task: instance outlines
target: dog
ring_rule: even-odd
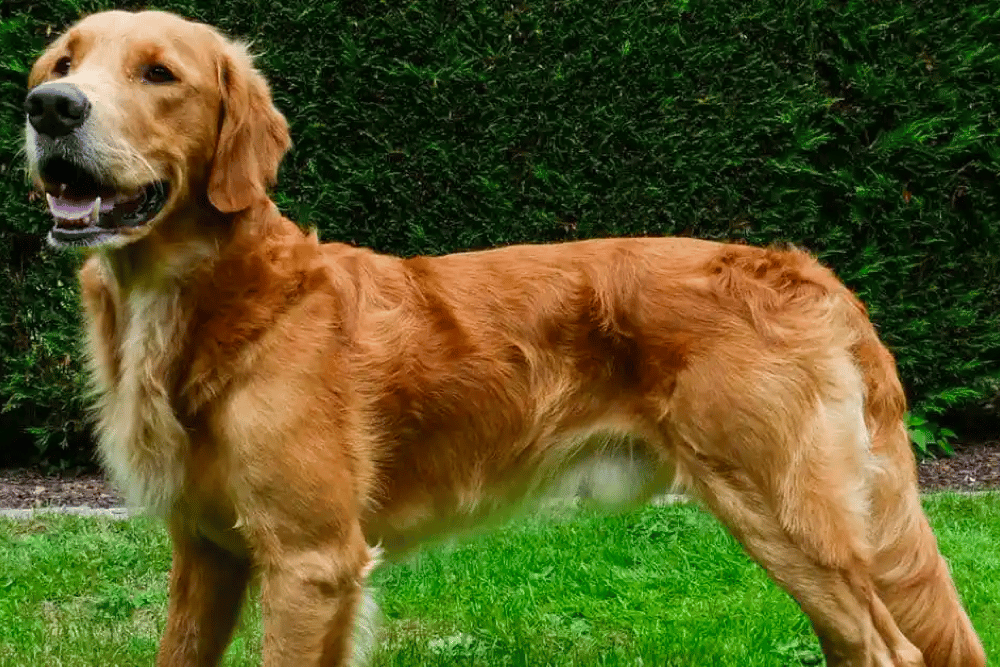
[[[673,487],[701,500],[809,616],[829,666],[985,666],[985,654],[963,608],[919,502],[913,455],[903,421],[905,400],[890,352],[881,344],[861,302],[806,252],[674,238],[609,239],[404,259],[318,239],[281,215],[267,193],[290,142],[288,127],[246,48],[210,27],[166,13],[110,11],[84,18],[55,40],[32,68],[25,105],[28,170],[55,220],[47,239],[56,247],[86,247],[80,278],[101,461],[131,503],[165,519],[173,544],[169,607],[157,663],[162,667],[215,666],[228,644],[251,578],[259,577],[265,628],[263,665],[336,667],[363,662],[372,645],[367,579],[381,549],[393,559],[430,540],[475,527],[566,484],[585,484],[619,506],[640,503]]]

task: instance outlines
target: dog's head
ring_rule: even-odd
[[[60,36],[38,60],[31,71],[26,102],[26,146],[30,173],[36,187],[44,193],[55,222],[48,239],[55,246],[121,246],[143,237],[170,216],[195,206],[213,207],[223,213],[239,212],[267,198],[266,189],[275,180],[279,163],[290,142],[286,121],[273,106],[266,82],[255,69],[245,47],[224,38],[214,29],[167,13],[110,11],[86,17]]]

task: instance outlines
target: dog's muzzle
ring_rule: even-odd
[[[154,181],[138,187],[122,188],[93,171],[94,156],[86,156],[86,133],[81,130],[92,113],[91,102],[80,88],[70,83],[55,82],[44,84],[30,91],[26,97],[24,107],[28,122],[41,141],[38,145],[37,166],[54,226],[49,235],[50,244],[57,246],[95,246],[130,237],[134,232],[148,223],[163,209],[170,195],[170,183],[165,180]]]

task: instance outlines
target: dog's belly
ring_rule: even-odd
[[[380,544],[389,559],[430,543],[495,526],[518,515],[528,513],[555,501],[578,498],[611,511],[622,510],[642,503],[670,488],[674,480],[674,467],[640,440],[628,437],[600,434],[574,440],[564,448],[555,448],[550,459],[515,474],[488,479],[483,483],[471,483],[459,489],[428,489],[423,493],[400,501],[390,498],[365,525],[369,543]],[[567,455],[566,449],[575,450]]]

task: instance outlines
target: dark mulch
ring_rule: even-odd
[[[99,472],[76,472],[53,475],[44,475],[35,470],[27,469],[0,470],[0,508],[26,508],[60,506],[88,506],[94,508],[120,507],[124,504],[120,496],[114,492]]]
[[[968,445],[956,449],[956,456],[949,458],[930,459],[918,463],[918,471],[921,488],[928,491],[948,489],[962,491],[1000,489],[1000,442]]]
[[[87,506],[95,508],[106,508],[124,505],[121,497],[114,492],[98,472],[76,472],[51,475],[45,475],[30,469],[0,470],[0,508],[26,508],[56,506]],[[921,488],[927,491],[947,489],[961,491],[1000,489],[1000,443],[956,446],[956,456],[949,458],[929,459],[919,463],[918,469]]]

